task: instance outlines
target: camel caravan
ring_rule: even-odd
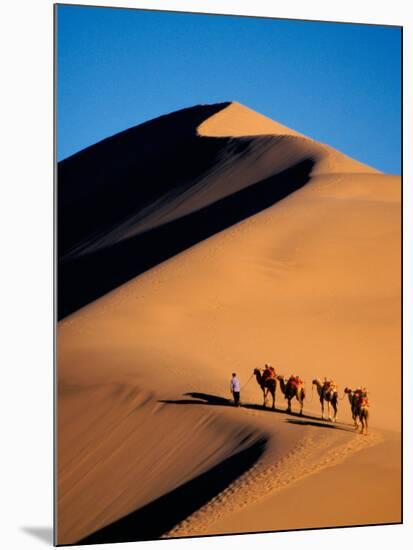
[[[255,368],[253,374],[263,393],[263,408],[267,406],[268,395],[270,394],[272,398],[272,409],[275,410],[275,399],[277,383],[278,382],[280,389],[288,403],[286,412],[291,413],[291,403],[294,398],[298,401],[300,409],[299,415],[303,414],[304,401],[306,394],[304,382],[299,376],[293,375],[286,379],[283,375],[277,375],[274,368],[270,364],[266,364],[263,369]],[[355,430],[358,430],[360,422],[360,433],[367,435],[368,429],[369,407],[367,392],[366,388],[358,388],[354,390],[350,388],[346,387],[344,391],[348,396]],[[335,381],[325,378],[321,382],[317,377],[312,382],[312,387],[316,387],[321,406],[321,419],[325,420],[325,404],[327,407],[327,419],[333,422],[337,422],[338,403],[339,399],[337,386]]]

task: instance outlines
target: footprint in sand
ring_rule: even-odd
[[[269,494],[285,488],[308,476],[315,474],[325,468],[342,462],[358,451],[380,443],[382,437],[378,434],[372,434],[367,438],[355,437],[349,442],[343,443],[333,448],[334,443],[327,437],[316,439],[309,435],[291,451],[275,464],[268,463],[269,457],[264,457],[220,494],[164,535],[165,537],[182,536],[206,533],[210,525],[234,512],[246,507]],[[322,455],[320,460],[320,451]]]

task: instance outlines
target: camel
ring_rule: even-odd
[[[268,378],[264,379],[259,368],[255,368],[253,372],[256,378],[257,382],[261,388],[263,392],[263,398],[264,400],[263,405],[264,409],[266,406],[267,396],[269,392],[272,397],[273,402],[272,403],[272,409],[275,410],[275,402],[276,382],[276,378]]]
[[[313,385],[316,385],[318,394],[319,395],[322,411],[322,418],[324,421],[324,402],[327,401],[328,419],[333,422],[336,422],[337,418],[338,400],[338,393],[336,389],[327,388],[319,379],[314,379],[312,382]],[[330,403],[333,408],[334,412],[333,418],[331,418],[330,409]]]
[[[290,379],[286,381],[284,376],[280,375],[276,377],[279,381],[281,390],[285,397],[288,401],[287,410],[288,413],[291,413],[291,402],[294,397],[296,398],[300,405],[300,410],[299,414],[302,415],[303,413],[303,405],[305,397],[305,390],[303,382],[296,384]]]
[[[366,399],[360,399],[359,390],[353,390],[350,388],[346,387],[344,391],[348,396],[351,408],[352,416],[354,423],[354,427],[357,431],[358,427],[357,417],[360,421],[360,433],[363,434],[365,429],[365,435],[369,434],[368,433],[369,407]]]
[[[348,387],[347,386],[344,390],[344,391],[348,396],[349,401],[351,409],[352,417],[354,424],[354,428],[357,429],[358,427],[357,416],[358,418],[357,402],[354,390]]]
[[[362,401],[362,402],[358,404],[358,416],[360,420],[361,426],[360,434],[363,434],[365,428],[365,435],[369,434],[368,433],[368,429],[369,409],[368,404],[364,401]]]

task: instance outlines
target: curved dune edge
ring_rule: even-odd
[[[266,441],[269,435],[263,430],[234,416],[221,418],[213,409],[176,407],[154,394],[153,390],[142,388],[125,372],[104,376],[88,370],[83,378],[74,372],[70,378],[63,374],[59,383],[58,418],[58,523],[57,528],[59,544],[73,544],[120,519],[130,513],[146,506],[163,495],[168,494],[236,454],[244,451],[259,441]],[[139,532],[131,540],[139,539]]]
[[[291,129],[286,126],[271,119],[245,106],[238,102],[234,101],[229,103],[223,109],[210,116],[197,127],[197,132],[200,136],[213,137],[237,137],[259,135],[279,135],[300,137],[304,138],[305,136]]]
[[[275,464],[271,464],[271,455],[267,454],[265,458],[260,460],[219,495],[169,532],[162,538],[205,535],[214,523],[224,520],[229,516],[244,509],[278,491],[289,488],[300,480],[321,472],[326,468],[333,467],[349,459],[356,453],[367,448],[377,445],[383,441],[384,437],[378,431],[368,437],[351,437],[336,445],[337,441],[329,435],[324,437],[313,434],[307,434],[299,444],[291,451],[287,453]]]
[[[216,148],[214,164],[198,174],[189,185],[182,186],[178,185],[157,197],[153,202],[136,207],[136,212],[130,213],[99,233],[93,233],[64,254],[65,261],[116,244],[135,235],[166,224],[212,204],[223,198],[294,167],[301,162],[309,162],[313,164],[310,176],[341,173],[358,173],[381,174],[379,171],[351,158],[335,149],[305,136],[252,110],[237,102],[228,102],[223,104],[203,106],[216,110],[222,105],[218,111],[208,117],[195,128],[196,135],[207,140],[218,141],[221,137],[222,143]],[[129,132],[138,131],[140,127],[129,129]],[[179,116],[179,111],[168,116]],[[100,147],[98,142],[92,149]],[[87,155],[87,149],[80,154]],[[252,174],[252,165],[256,174]]]
[[[209,137],[231,137],[236,138],[250,136],[270,135],[287,138],[296,138],[298,143],[316,160],[316,165],[313,169],[312,175],[327,174],[340,172],[344,173],[351,172],[382,174],[379,170],[353,159],[331,147],[316,141],[277,122],[235,101],[229,103],[226,107],[212,115],[197,127],[197,132],[200,136]]]

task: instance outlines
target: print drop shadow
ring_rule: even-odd
[[[53,544],[53,528],[49,526],[50,527],[43,527],[25,526],[20,528],[22,531],[43,542],[50,546],[54,545]]]

